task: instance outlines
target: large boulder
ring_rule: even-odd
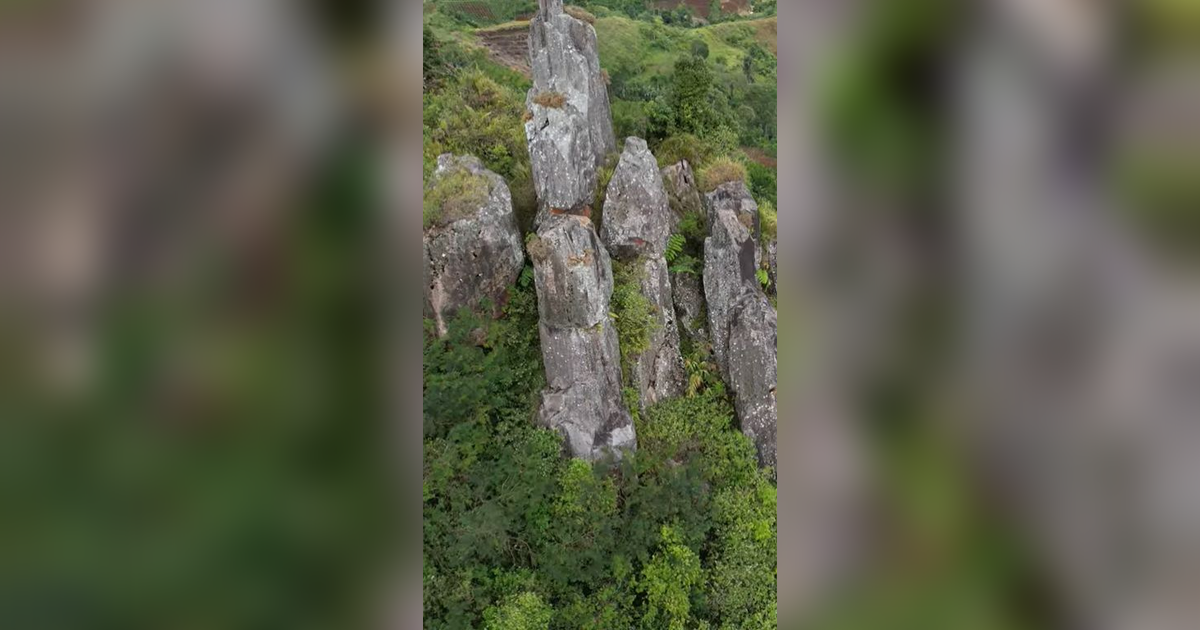
[[[776,434],[777,414],[776,397],[777,375],[777,315],[767,299],[756,286],[748,284],[733,308],[734,314],[731,322],[728,345],[729,383],[742,431],[754,442],[761,466],[776,467]]]
[[[761,255],[754,234],[757,221],[757,206],[745,184],[739,181],[723,184],[707,195],[709,235],[705,240],[703,284],[714,357],[722,376],[729,379],[728,344],[730,326],[735,313],[734,307],[748,282],[757,283],[756,275]]]
[[[561,0],[539,0],[539,13],[531,20],[529,46],[533,84],[531,92],[536,94],[551,92],[565,95],[568,101],[576,105],[586,120],[595,166],[601,165],[608,154],[615,152],[617,145],[613,127],[606,82],[600,67],[596,33],[591,25],[564,12]]]
[[[672,228],[685,216],[689,214],[697,214],[703,216],[704,210],[703,202],[696,182],[696,178],[690,165],[685,159],[675,164],[664,168],[661,171],[665,189],[668,195],[669,205],[672,212]]]
[[[426,216],[426,227],[423,233],[423,279],[425,316],[434,320],[439,336],[446,333],[448,321],[458,309],[475,307],[485,298],[491,301],[494,309],[502,307],[508,289],[520,273],[524,261],[517,222],[513,211],[510,191],[501,177],[485,168],[476,157],[445,154],[438,157],[438,166],[427,187],[426,195],[436,201]]]
[[[610,452],[619,456],[620,449],[637,447],[632,419],[622,403],[620,353],[616,332],[609,318],[609,304],[613,288],[611,261],[587,217],[572,215],[555,215],[548,218],[526,246],[533,261],[540,316],[539,329],[547,380],[538,415],[541,423],[562,433],[572,456],[595,460]]]
[[[658,401],[683,394],[686,376],[681,355],[668,269],[664,254],[670,231],[670,210],[657,162],[643,139],[631,137],[626,140],[624,149],[606,191],[601,239],[613,256],[628,266],[628,282],[636,282],[638,291],[649,303],[654,319],[647,348],[631,360],[629,379],[637,389],[642,410]]]

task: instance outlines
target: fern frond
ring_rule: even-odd
[[[666,245],[664,257],[667,262],[672,263],[682,253],[685,242],[685,238],[680,234],[672,234],[669,239]]]

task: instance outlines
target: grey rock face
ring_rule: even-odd
[[[527,96],[526,107],[532,116],[525,124],[535,189],[539,200],[538,226],[551,210],[577,212],[592,202],[595,196],[597,175],[592,142],[586,117],[586,104],[580,103],[580,98],[568,99],[559,107],[542,106],[535,102],[535,88]]]
[[[521,271],[524,259],[517,223],[513,211],[510,191],[501,177],[483,167],[479,160],[471,156],[456,157],[449,153],[438,157],[438,167],[431,179],[430,187],[434,187],[450,173],[462,169],[488,180],[488,195],[474,211],[445,225],[435,226],[425,230],[422,241],[424,262],[423,271],[425,316],[434,319],[439,335],[445,335],[447,328],[447,320],[460,308],[476,306],[484,297],[490,299],[497,310],[502,305],[507,291]]]
[[[587,218],[571,215],[550,216],[527,246],[534,265],[536,286],[539,299],[540,321],[554,328],[588,328],[607,321],[613,285],[610,259]]]
[[[738,301],[733,307],[734,315],[731,323],[728,350],[730,388],[734,395],[735,407],[742,431],[755,443],[760,465],[774,467],[776,463],[776,434],[777,414],[776,397],[777,375],[777,315],[766,298],[755,286],[747,285]]]
[[[689,163],[685,160],[664,168],[661,171],[665,189],[668,195],[669,205],[672,212],[672,227],[678,224],[682,217],[693,213],[702,214],[704,210],[702,199],[697,186],[695,176]]]
[[[668,197],[655,159],[642,138],[630,137],[626,141],[624,150],[612,176],[605,195],[604,214],[601,237],[611,253],[618,258],[629,258],[640,255],[662,257],[671,230]]]
[[[723,377],[729,378],[728,345],[730,326],[735,313],[734,307],[747,282],[757,283],[755,275],[761,256],[758,245],[753,236],[752,229],[757,219],[757,206],[743,182],[730,182],[722,185],[708,195],[708,222],[710,235],[705,241],[705,254],[703,284],[714,357]]]
[[[709,342],[703,290],[701,277],[695,274],[683,272],[671,272],[670,277],[672,288],[672,295],[678,330],[694,344],[703,344]]]
[[[595,29],[590,25],[564,13],[560,0],[548,0],[540,3],[540,11],[531,22],[529,43],[533,82],[532,93],[554,92],[565,95],[585,120],[594,157],[594,166],[599,166],[608,154],[616,151],[616,143],[606,85],[600,69]]]
[[[534,266],[540,318],[539,329],[548,385],[542,396],[538,421],[563,433],[572,456],[593,460],[610,451],[618,455],[621,448],[636,448],[636,439],[631,417],[623,406],[620,377],[620,355],[617,337],[608,314],[613,285],[610,259],[587,217],[571,215],[552,215],[545,221],[528,247]]]
[[[540,225],[546,216],[559,212],[582,213],[594,200],[596,188],[596,170],[616,147],[606,86],[600,70],[595,30],[592,26],[564,13],[560,0],[541,2],[540,11],[531,22],[529,44],[533,81],[526,104],[530,116],[525,124],[535,188],[541,206],[535,224]]]
[[[680,395],[683,391],[686,378],[679,347],[679,341],[667,264],[663,256],[670,231],[670,210],[657,163],[643,139],[631,137],[626,140],[624,150],[607,189],[601,238],[613,256],[638,267],[633,271],[638,279],[640,292],[649,302],[655,314],[656,324],[647,349],[632,361],[632,378],[639,391],[642,410],[663,399]]]

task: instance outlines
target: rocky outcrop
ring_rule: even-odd
[[[594,460],[610,452],[619,456],[620,449],[637,447],[633,422],[622,401],[619,347],[615,328],[610,324],[609,307],[613,284],[610,259],[588,219],[582,216],[556,215],[548,217],[527,245],[534,267],[540,319],[539,330],[547,380],[538,414],[540,423],[560,431],[572,456]]]
[[[722,376],[729,379],[728,344],[730,326],[735,314],[734,307],[748,282],[757,283],[756,272],[759,266],[761,254],[753,234],[758,215],[757,205],[743,182],[731,182],[722,185],[707,195],[709,235],[705,240],[703,286],[714,357]]]
[[[668,195],[669,205],[672,212],[672,228],[685,216],[694,213],[703,216],[704,209],[702,200],[696,182],[695,176],[690,165],[685,159],[675,164],[661,169],[664,186]]]
[[[776,434],[777,414],[776,397],[777,375],[777,315],[767,299],[756,287],[748,285],[734,305],[728,343],[729,385],[734,397],[735,407],[742,431],[753,441],[757,449],[760,465],[776,467]]]
[[[477,188],[448,202],[459,206],[452,209],[448,207],[425,229],[422,240],[424,264],[423,273],[425,317],[433,319],[439,335],[446,334],[448,321],[458,309],[475,307],[486,297],[496,310],[502,306],[507,291],[521,271],[524,260],[519,232],[509,189],[501,177],[485,168],[476,157],[445,154],[438,157],[438,166],[427,189],[427,194],[448,183],[447,178],[467,176]]]
[[[630,272],[637,281],[639,290],[649,303],[655,319],[647,348],[631,361],[629,378],[639,391],[639,402],[642,409],[661,400],[683,394],[686,378],[681,356],[670,281],[664,254],[670,231],[670,210],[657,162],[643,139],[631,137],[625,141],[625,147],[606,192],[601,239],[614,257],[632,266]]]
[[[596,188],[596,171],[608,154],[616,150],[606,86],[600,70],[595,30],[592,26],[563,12],[561,0],[542,0],[539,12],[531,22],[529,41],[529,53],[534,83],[527,96],[526,105],[528,112],[525,128],[528,141],[534,182],[541,207],[537,220],[539,225],[548,214],[568,213],[583,214],[593,201]]]
[[[531,22],[529,48],[533,77],[532,94],[551,92],[563,95],[576,106],[585,119],[596,167],[601,165],[608,154],[615,152],[617,148],[606,84],[600,68],[596,35],[593,26],[563,12],[562,0],[539,0],[540,10]]]
[[[775,466],[776,422],[775,386],[777,381],[776,362],[776,315],[759,285],[755,274],[762,254],[754,235],[757,225],[757,206],[743,182],[731,182],[720,186],[707,197],[710,235],[705,242],[705,264],[703,281],[714,359],[732,394],[742,431],[754,441],[762,466]]]

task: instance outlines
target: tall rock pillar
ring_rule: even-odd
[[[642,410],[658,401],[680,395],[684,391],[686,376],[681,356],[668,267],[664,255],[671,228],[671,211],[658,164],[642,138],[630,137],[626,140],[625,147],[606,192],[601,238],[614,257],[631,267],[638,280],[639,290],[651,306],[655,323],[646,348],[632,360],[628,377],[639,391],[639,403]]]
[[[533,80],[526,102],[528,113],[525,128],[529,146],[534,182],[540,205],[538,224],[550,213],[582,213],[592,203],[596,189],[596,169],[616,147],[606,86],[600,69],[596,36],[593,26],[564,13],[561,0],[541,0],[539,12],[531,22],[529,49]]]
[[[607,453],[636,446],[634,425],[622,402],[619,344],[608,313],[613,284],[610,258],[587,217],[568,215],[549,216],[526,246],[534,265],[539,308],[539,330],[547,380],[539,411],[539,421],[563,434],[569,452],[576,457],[594,461]]]

